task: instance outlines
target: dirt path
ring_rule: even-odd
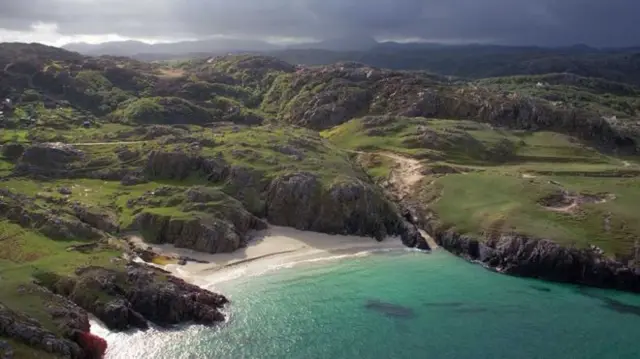
[[[418,160],[393,153],[389,152],[367,152],[363,151],[347,150],[347,152],[366,155],[375,155],[385,157],[394,161],[396,165],[393,168],[389,179],[389,183],[393,190],[400,200],[412,193],[413,188],[424,176],[422,173],[422,165]]]
[[[396,165],[392,170],[389,182],[401,199],[404,198],[412,193],[415,186],[424,176],[422,173],[422,166],[420,161],[395,154],[386,152],[378,152],[377,155],[386,157],[395,161]]]
[[[415,186],[425,177],[422,173],[423,167],[419,160],[414,159],[390,152],[370,152],[347,150],[348,152],[366,155],[375,155],[388,158],[394,161],[395,165],[392,169],[388,183],[391,188],[391,192],[395,195],[398,201],[402,200],[416,191]],[[420,233],[425,238],[432,249],[439,248],[434,239],[421,228]]]

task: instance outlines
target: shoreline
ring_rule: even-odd
[[[170,272],[171,274],[195,285],[209,290],[212,285],[246,276],[253,276],[301,263],[323,261],[363,255],[377,252],[408,249],[398,237],[388,237],[379,243],[373,238],[350,235],[331,235],[317,232],[303,231],[291,228],[270,225],[268,229],[252,233],[254,238],[246,246],[231,253],[209,254],[183,248],[178,248],[169,244],[152,244],[144,242],[139,236],[129,236],[129,242],[142,249],[150,248],[157,255],[172,258],[186,257],[207,263],[188,261],[183,265],[175,263],[163,264],[148,263]]]
[[[302,264],[309,264],[321,262],[325,265],[331,265],[331,261],[367,256],[376,253],[417,250],[405,246],[399,237],[387,237],[380,243],[373,238],[348,235],[333,235],[270,225],[266,230],[253,232],[253,239],[245,248],[241,248],[231,253],[210,254],[173,246],[169,244],[155,244],[145,243],[139,236],[131,235],[128,239],[129,243],[143,249],[151,248],[156,255],[174,258],[185,257],[209,263],[190,261],[183,265],[175,263],[163,264],[148,262],[144,263],[167,271],[172,275],[205,290],[224,293],[223,288],[215,288],[219,284],[244,278],[259,276],[274,271]],[[105,358],[109,358],[110,351],[116,351],[131,340],[132,336],[148,338],[162,329],[152,326],[150,331],[112,332],[96,316],[90,316],[91,332],[107,340],[109,347]],[[229,319],[229,308],[224,310],[226,323]],[[181,332],[185,327],[179,327],[176,332]],[[136,261],[144,262],[139,257]]]

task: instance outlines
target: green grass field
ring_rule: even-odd
[[[464,173],[427,175],[422,182],[420,197],[437,215],[442,226],[480,237],[507,232],[524,234],[553,240],[564,245],[582,247],[597,245],[610,255],[625,258],[631,254],[636,239],[640,237],[640,223],[637,219],[640,208],[640,166],[636,157],[620,158],[602,153],[566,135],[550,132],[527,133],[493,128],[487,125],[468,121],[398,118],[393,122],[378,126],[366,126],[366,119],[354,120],[330,130],[323,132],[323,136],[339,148],[369,152],[391,152],[423,159],[423,167],[446,166],[458,168]],[[540,204],[541,200],[563,189],[578,194],[609,195],[612,199],[604,203],[584,203],[566,213],[547,209]],[[378,156],[360,155],[360,162],[373,178],[386,178],[394,165]],[[430,141],[413,141],[426,132]],[[509,151],[495,151],[496,146],[501,143]]]
[[[597,245],[611,255],[622,257],[631,255],[634,243],[640,233],[640,224],[637,220],[638,203],[640,203],[640,182],[634,178],[552,177],[523,178],[516,173],[497,170],[488,170],[483,172],[449,175],[437,178],[431,188],[425,189],[424,196],[433,196],[436,190],[437,199],[431,206],[445,226],[454,228],[461,233],[468,233],[477,235],[507,232],[519,233],[552,240],[569,246],[586,247],[590,245]],[[568,213],[557,212],[545,208],[540,204],[540,200],[557,191],[557,187],[548,181],[560,183],[565,189],[579,193],[598,194],[611,194],[616,198],[603,203],[594,203],[582,204],[575,210]]]

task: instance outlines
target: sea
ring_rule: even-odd
[[[204,287],[228,295],[232,303],[225,309],[228,320],[217,327],[186,326],[169,330],[156,328],[130,333],[111,333],[98,323],[93,324],[92,331],[106,338],[109,345],[106,359],[209,359],[246,358],[269,359],[295,358],[304,359],[322,358],[341,359],[367,358],[376,359],[404,358],[479,359],[640,359],[640,295],[512,277],[496,273],[440,250],[427,253],[406,249],[382,252],[362,252],[281,266],[258,274],[229,276],[225,281],[213,275],[208,285],[205,278]]]

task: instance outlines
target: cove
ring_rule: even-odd
[[[427,254],[403,250],[382,254],[374,254],[318,263],[303,264],[251,277],[242,277],[210,286],[230,297],[229,320],[223,325],[214,329],[194,326],[172,331],[151,330],[129,334],[102,333],[110,343],[106,359],[151,358],[167,359],[232,358],[380,358],[437,358],[476,359],[513,358],[526,359],[543,358],[620,359],[640,357],[640,343],[637,339],[637,330],[640,326],[640,295],[550,283],[507,276],[487,271],[440,250]]]

